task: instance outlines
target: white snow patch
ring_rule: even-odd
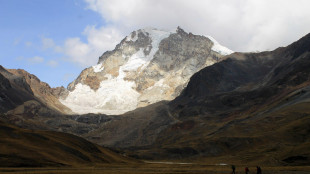
[[[120,79],[114,79],[116,78],[110,80],[102,81],[98,90],[96,91],[93,90],[88,86],[80,83],[75,86],[75,90],[69,93],[69,94],[65,100],[60,100],[61,103],[70,108],[74,112],[81,114],[92,113],[119,114],[122,114],[128,111],[132,110],[136,108],[138,103],[138,98],[140,94],[132,88],[135,87],[135,83],[127,81]]]
[[[94,66],[92,66],[94,72],[98,73],[99,72],[103,71],[104,69],[104,65],[103,67],[102,63],[100,63]]]
[[[149,88],[145,89],[145,93],[150,92],[152,93],[152,91],[154,92],[155,90],[157,94],[158,93],[159,96],[164,94],[164,90],[169,88],[170,87],[166,84],[163,83],[167,80],[165,79],[160,79],[160,80],[156,82],[153,86],[147,87]],[[155,98],[154,96],[152,99],[148,99],[150,100],[154,100]]]
[[[209,36],[207,36],[213,43],[213,45],[212,50],[219,53],[219,54],[224,55],[228,55],[233,53],[233,51],[219,44],[213,37]]]
[[[122,66],[121,67],[123,71],[130,71],[138,69],[139,67],[149,62],[146,59],[142,48],[140,48],[140,50],[131,56],[126,63]]]
[[[128,71],[134,71],[141,67],[140,71],[146,68],[147,66],[154,57],[155,53],[158,51],[160,42],[164,39],[170,36],[173,32],[171,31],[165,31],[152,28],[148,28],[140,30],[136,31],[136,33],[141,32],[143,32],[146,36],[148,32],[148,34],[152,41],[151,46],[151,47],[145,47],[146,51],[147,51],[151,48],[151,49],[148,55],[144,55],[144,49],[142,48],[141,47],[139,51],[132,55],[124,65],[120,67],[118,79],[123,79],[125,76],[125,72]],[[121,56],[125,57],[125,54]]]
[[[170,36],[170,34],[175,33],[175,31],[166,31],[150,28],[145,28],[147,29],[143,29],[142,32],[147,33],[149,33],[150,38],[151,36],[152,44],[152,49],[150,53],[147,57],[147,58],[152,59],[156,52],[158,51],[160,42],[164,39]]]

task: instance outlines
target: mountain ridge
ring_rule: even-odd
[[[108,114],[119,114],[163,100],[171,100],[177,96],[184,87],[192,74],[205,67],[220,61],[221,57],[232,52],[228,49],[222,46],[212,38],[196,35],[188,33],[179,27],[174,31],[165,31],[152,28],[133,31],[130,35],[125,37],[115,48],[114,50],[105,52],[98,60],[98,64],[82,71],[78,78],[68,86],[69,91],[69,95],[60,101],[65,105],[79,113],[97,112]],[[83,104],[77,101],[78,97],[83,98]]]

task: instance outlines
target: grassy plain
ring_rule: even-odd
[[[0,173],[7,174],[57,174],[63,173],[65,174],[69,174],[73,173],[78,174],[137,174],[230,174],[231,170],[229,165],[217,165],[195,164],[175,164],[151,163],[142,163],[138,164],[108,164],[97,166],[77,168],[14,168],[0,168]],[[310,174],[310,166],[288,166],[266,167],[262,166],[263,174]],[[239,174],[244,173],[244,166],[237,166],[237,170],[236,173]],[[250,173],[256,173],[255,166],[249,166]]]

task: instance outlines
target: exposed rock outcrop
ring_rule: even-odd
[[[33,93],[33,95],[39,99],[43,104],[57,110],[62,113],[72,113],[71,110],[59,102],[58,97],[62,96],[66,96],[68,92],[64,87],[52,88],[46,83],[41,81],[35,75],[31,74],[24,70],[20,69],[7,69],[8,72],[12,74],[10,78],[13,79],[14,77],[14,82],[19,84],[21,86],[25,86],[26,84],[26,90]],[[21,81],[23,82],[18,82]]]
[[[151,28],[139,30],[133,32],[122,40],[113,51],[107,51],[100,57],[97,65],[84,69],[79,77],[68,86],[69,93],[67,97],[64,96],[60,101],[75,112],[80,113],[94,113],[119,114],[163,100],[171,100],[178,96],[192,75],[204,67],[209,66],[221,60],[222,56],[233,52],[228,49],[219,45],[214,39],[185,32],[185,31],[178,27],[175,31],[164,31]]]

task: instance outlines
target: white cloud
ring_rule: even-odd
[[[29,47],[32,46],[32,42],[28,41],[29,42],[25,42],[25,46]]]
[[[42,40],[42,48],[44,49],[55,48],[56,44],[55,46],[54,40],[50,38],[42,37],[41,42]]]
[[[310,1],[306,0],[221,0],[217,1],[211,0],[142,0],[84,0],[88,3],[88,8],[100,14],[104,20],[108,22],[109,27],[117,29],[119,33],[128,34],[133,30],[150,26],[159,28],[170,29],[180,26],[186,30],[196,34],[211,35],[223,45],[236,51],[250,51],[274,49],[280,46],[284,46],[298,39],[309,32],[310,24],[310,10],[307,9],[310,5]]]
[[[28,58],[26,59],[28,63],[33,64],[38,64],[43,62],[44,60],[44,58],[38,56],[34,56],[36,57]]]
[[[19,44],[20,44],[21,40],[21,38],[15,38],[13,42],[14,47],[15,46]]]
[[[78,37],[74,38],[70,38],[66,40],[63,49],[58,48],[58,50],[64,53],[68,56],[68,60],[76,63],[84,67],[93,65],[97,63],[98,59],[103,53],[105,51],[113,49],[120,41],[123,37],[118,30],[112,27],[105,27],[97,28],[94,26],[87,26],[83,34],[87,36],[87,42],[85,43],[81,41]]]
[[[87,59],[85,56],[90,53],[90,50],[88,45],[80,41],[80,38],[70,38],[65,41],[64,49],[64,53],[68,56],[69,56],[71,61],[76,62],[80,64],[87,64]]]
[[[48,66],[53,67],[57,67],[58,66],[58,62],[54,60],[49,60],[47,63]]]

